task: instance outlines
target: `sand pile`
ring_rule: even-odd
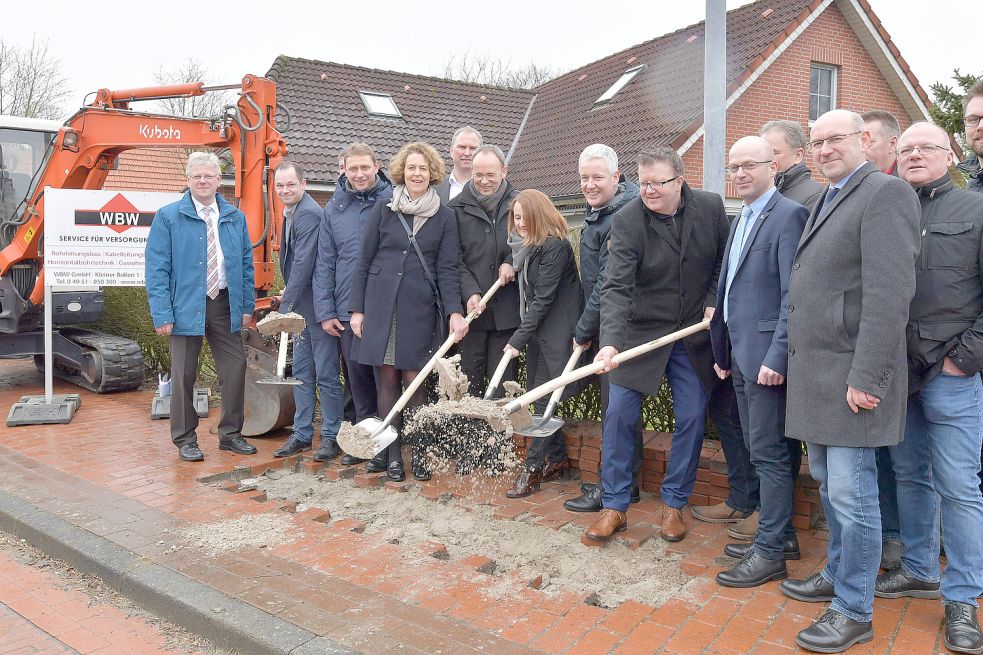
[[[427,541],[437,541],[445,545],[451,559],[455,560],[473,555],[481,555],[494,559],[497,582],[485,591],[486,595],[505,599],[518,593],[524,586],[523,581],[543,576],[542,590],[548,593],[567,590],[595,595],[601,607],[613,607],[628,599],[651,605],[657,605],[678,594],[690,578],[679,569],[678,556],[666,554],[664,542],[653,538],[634,551],[615,541],[601,549],[585,547],[579,540],[583,528],[572,524],[557,530],[533,524],[533,516],[523,516],[513,521],[494,519],[494,508],[448,497],[434,502],[420,496],[414,488],[403,494],[381,489],[359,489],[349,480],[328,482],[305,473],[274,470],[258,480],[258,486],[272,498],[282,498],[300,502],[298,509],[311,506],[329,510],[333,520],[350,517],[366,522],[366,532],[380,534],[389,542],[405,547],[403,558],[422,557],[410,546]]]
[[[265,336],[271,336],[278,335],[283,332],[290,334],[299,334],[305,327],[305,319],[299,314],[294,312],[282,313],[273,310],[257,323],[257,330]]]
[[[245,546],[262,547],[274,547],[291,541],[287,534],[291,526],[290,517],[280,512],[248,516],[193,526],[181,531],[180,538],[183,542],[182,546],[196,548],[213,557],[222,553]]]

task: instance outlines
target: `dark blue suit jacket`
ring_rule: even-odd
[[[319,228],[324,213],[317,203],[309,194],[305,193],[293,214],[289,239],[285,238],[285,230],[281,231],[280,267],[285,283],[282,295],[280,311],[284,313],[293,311],[302,315],[309,324],[315,323],[312,281],[317,253]]]
[[[711,337],[715,363],[722,369],[729,370],[733,367],[732,357],[746,378],[756,380],[761,364],[785,376],[787,369],[787,322],[788,286],[795,253],[809,213],[805,207],[783,196],[777,190],[756,218],[745,242],[728,298],[728,323],[724,323],[725,288],[737,220],[732,223],[718,283],[717,307],[711,321]]]

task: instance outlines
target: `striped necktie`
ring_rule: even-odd
[[[207,272],[206,293],[209,298],[214,300],[219,295],[219,278],[218,245],[215,233],[212,215],[213,211],[211,207],[203,207],[201,211],[202,217],[206,223],[207,243]]]

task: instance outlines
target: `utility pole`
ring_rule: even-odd
[[[726,103],[726,5],[725,0],[706,0],[705,42],[703,167],[703,189],[723,196],[725,191]]]

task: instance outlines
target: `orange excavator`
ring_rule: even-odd
[[[253,246],[258,313],[272,309],[275,301],[267,295],[274,282],[273,252],[278,248],[273,172],[287,151],[284,139],[276,124],[278,113],[289,126],[289,112],[277,103],[275,82],[248,74],[239,85],[205,87],[203,82],[113,91],[104,89],[64,123],[0,116],[0,356],[33,355],[39,365],[43,363],[44,231],[44,189],[101,189],[121,152],[141,148],[220,149],[219,156],[232,162],[224,172],[223,186],[232,185],[232,193],[222,193],[245,213]],[[102,309],[103,293],[98,290],[52,289],[53,306],[55,375],[99,393],[138,388],[144,381],[143,357],[139,347],[133,340],[72,326],[97,321]],[[247,355],[246,425],[243,432],[248,436],[261,434],[291,422],[293,403],[290,387],[254,384],[259,379],[268,377],[277,369],[273,347],[254,330],[246,330],[243,337]],[[130,105],[142,101],[199,96],[209,92],[238,89],[238,101],[225,107],[220,115],[208,118],[189,118],[136,111]]]

